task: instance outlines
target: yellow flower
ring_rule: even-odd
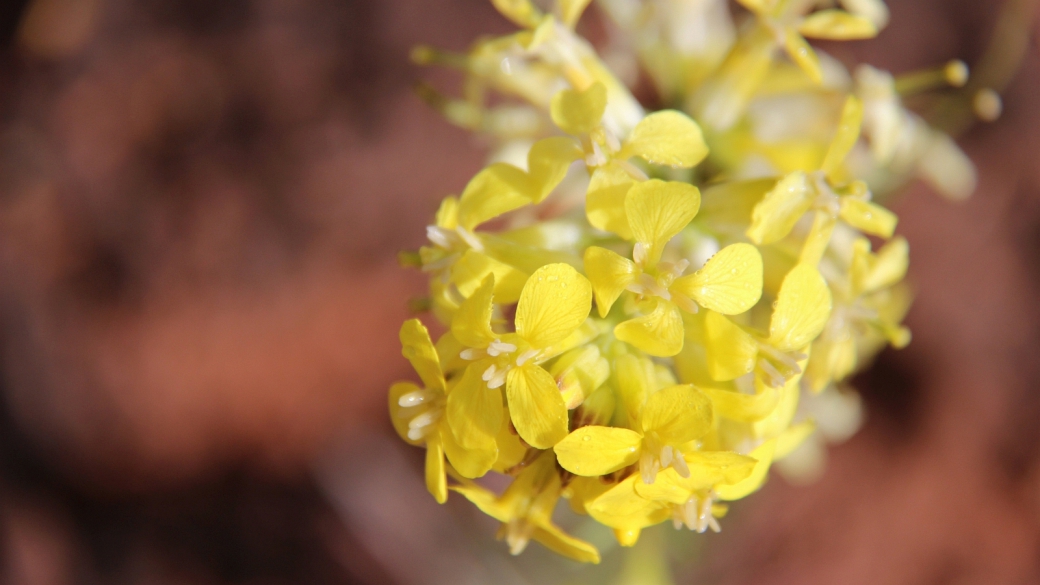
[[[535,271],[524,286],[517,306],[514,333],[496,333],[492,328],[494,275],[489,275],[475,293],[461,305],[452,322],[452,333],[466,348],[461,357],[473,361],[447,400],[447,418],[461,445],[479,444],[496,435],[501,424],[501,397],[499,388],[505,386],[511,420],[521,438],[535,448],[546,449],[565,436],[568,430],[567,407],[555,380],[541,365],[582,341],[580,328],[590,312],[592,293],[588,280],[566,264],[550,264]]]
[[[687,184],[654,179],[636,184],[626,194],[624,203],[625,215],[635,241],[631,260],[604,248],[592,246],[585,251],[585,268],[593,287],[600,316],[605,318],[619,296],[627,290],[649,307],[645,315],[621,322],[613,329],[616,337],[654,356],[671,356],[682,350],[684,336],[681,310],[696,314],[699,306],[726,314],[739,314],[751,308],[760,298],[762,286],[762,262],[759,252],[749,244],[733,244],[716,253],[699,271],[683,276],[689,261],[662,262],[661,258],[666,244],[689,224],[699,209],[699,190]]]
[[[813,226],[803,246],[801,262],[816,265],[829,244],[835,221],[839,218],[850,225],[867,233],[887,238],[892,236],[897,220],[895,214],[870,201],[870,190],[863,181],[846,182],[847,172],[842,165],[844,160],[858,139],[863,113],[861,101],[850,95],[844,105],[840,124],[819,169],[811,173],[796,171],[782,178],[752,210],[751,222],[746,235],[757,245],[771,244],[787,236],[801,217],[810,210],[815,210]]]
[[[400,332],[403,356],[408,359],[424,384],[422,388],[410,382],[399,382],[391,387],[389,399],[392,423],[403,439],[413,444],[426,444],[426,486],[440,504],[447,500],[445,460],[445,454],[454,468],[467,477],[476,477],[484,474],[491,468],[499,454],[494,440],[478,446],[464,449],[456,442],[444,417],[448,389],[438,355],[426,329],[416,318],[403,323]]]
[[[581,562],[599,563],[600,555],[596,548],[590,544],[567,534],[552,522],[552,514],[562,490],[561,478],[556,468],[551,451],[545,451],[521,471],[502,495],[498,496],[485,488],[469,483],[450,488],[471,501],[482,511],[502,523],[498,537],[505,539],[512,555],[520,554],[532,539],[560,554]]]
[[[653,393],[642,408],[636,430],[603,426],[586,426],[576,430],[554,446],[558,461],[564,469],[581,476],[596,476],[605,475],[638,462],[643,483],[653,483],[661,469],[674,468],[681,477],[689,478],[690,474],[683,451],[690,442],[700,438],[710,430],[712,422],[711,402],[691,385],[676,385]]]

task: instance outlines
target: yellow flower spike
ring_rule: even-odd
[[[678,278],[669,290],[678,292],[693,300],[706,309],[729,315],[743,313],[756,304],[761,296],[763,267],[761,255],[754,246],[742,242],[725,247],[716,254],[699,270],[692,274]]]
[[[586,426],[572,432],[554,446],[558,462],[565,469],[579,476],[593,477],[608,474],[633,464],[639,460],[640,453],[639,448],[643,440],[643,435],[630,429],[601,426]]]
[[[520,296],[515,319],[516,333],[534,348],[547,348],[563,340],[583,323],[591,311],[592,288],[588,280],[567,264],[551,264],[541,268],[531,275]]]
[[[753,209],[751,223],[746,234],[751,241],[759,245],[773,244],[786,236],[805,212],[809,210],[813,202],[813,192],[810,188],[808,178],[803,171],[794,171],[780,180]]]
[[[682,350],[684,333],[682,317],[678,308],[674,303],[662,300],[655,300],[653,309],[649,314],[622,322],[614,328],[614,334],[616,338],[644,351],[653,356],[664,357],[674,356]]]
[[[699,126],[685,114],[674,110],[665,110],[650,114],[640,121],[626,139],[618,158],[627,158],[638,156],[650,163],[680,168],[689,168],[695,166],[707,156],[708,149]]]
[[[700,204],[700,191],[690,184],[652,179],[634,185],[628,192],[625,201],[625,211],[635,240],[648,246],[647,255],[647,265],[654,265],[659,260],[665,244],[687,226],[697,214]]]
[[[600,317],[606,317],[614,303],[628,285],[636,279],[637,269],[634,262],[606,249],[593,246],[586,249],[584,258],[585,272],[590,280],[595,297],[597,309]]]
[[[591,0],[557,0],[557,10],[561,21],[569,28],[573,29]]]
[[[735,379],[754,370],[757,353],[757,345],[753,337],[721,314],[710,311],[704,316],[705,342],[710,349],[707,353],[707,365],[710,377],[718,381],[726,381]]]
[[[491,328],[491,321],[494,307],[493,302],[493,297],[495,286],[495,277],[493,273],[487,275],[481,284],[459,307],[452,320],[451,329],[455,338],[465,346],[476,348],[485,348],[498,337]]]
[[[889,239],[893,235],[898,219],[895,214],[881,206],[870,202],[850,197],[842,197],[841,199],[839,215],[846,223],[866,233]]]
[[[822,276],[814,267],[800,264],[792,269],[785,277],[778,294],[775,308],[770,322],[769,343],[782,352],[799,351],[808,345],[822,330],[830,314],[832,303],[831,293]]]
[[[740,499],[758,490],[765,481],[774,456],[776,445],[776,439],[769,439],[750,452],[749,456],[757,461],[753,471],[747,478],[735,484],[718,486],[715,490],[717,496],[720,500],[731,501]]]
[[[599,127],[607,105],[607,92],[605,86],[599,81],[582,90],[564,89],[553,96],[550,108],[551,116],[554,122],[560,129],[569,134],[576,135],[588,134]]]
[[[823,83],[823,73],[818,56],[802,35],[796,29],[788,28],[784,30],[783,44],[784,50],[791,59],[814,83],[819,84]]]
[[[603,358],[598,348],[594,344],[572,349],[558,358],[549,370],[549,374],[554,378],[568,410],[574,409],[580,405],[607,380],[610,374],[610,368],[607,360]]]
[[[617,165],[608,163],[595,169],[592,174],[586,196],[586,214],[590,225],[601,230],[612,232],[627,240],[631,239],[632,235],[625,212],[625,199],[629,190],[635,182],[628,172]]]
[[[490,0],[495,8],[504,16],[520,27],[531,29],[537,27],[543,18],[543,13],[529,0]]]
[[[872,21],[863,16],[858,16],[838,9],[827,9],[818,11],[806,17],[798,27],[798,32],[806,37],[818,39],[833,40],[861,40],[875,37],[879,31]]]
[[[864,112],[862,102],[856,97],[850,94],[845,101],[840,121],[835,135],[831,142],[820,169],[829,179],[833,180],[837,178],[845,159],[859,138]]]

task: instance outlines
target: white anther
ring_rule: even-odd
[[[491,364],[485,371],[482,375],[482,380],[488,382],[496,375],[497,371],[497,367],[495,364]]]
[[[427,238],[435,245],[442,248],[449,249],[453,247],[453,241],[452,233],[445,229],[434,225],[428,225],[426,229],[427,233]]]
[[[437,421],[442,413],[442,409],[434,408],[420,414],[412,419],[408,425],[410,429],[420,429],[430,425]]]
[[[637,265],[641,267],[645,265],[648,259],[648,251],[642,242],[637,242],[633,249],[633,260]]]
[[[483,243],[475,235],[459,225],[455,231],[463,241],[476,251],[483,252],[484,248]]]
[[[489,344],[487,350],[487,354],[491,356],[497,356],[502,354],[515,352],[518,347],[514,344],[502,342],[497,339]]]
[[[518,367],[522,365],[529,360],[536,357],[539,353],[538,350],[533,349],[529,349],[518,356],[516,360],[516,364]]]
[[[470,348],[460,351],[460,357],[465,360],[475,360],[482,357],[487,354],[483,350]]]
[[[402,407],[413,407],[421,404],[432,397],[431,393],[425,390],[414,390],[416,391],[409,392],[399,397],[398,404]]]

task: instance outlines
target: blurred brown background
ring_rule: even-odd
[[[419,42],[463,51],[477,35],[510,30],[486,0],[7,0],[0,8],[0,574],[5,583],[488,583],[615,582],[615,578],[557,561],[534,546],[516,563],[491,538],[495,527],[455,498],[441,509],[422,491],[421,452],[398,444],[385,419],[385,390],[390,382],[409,375],[395,336],[408,299],[422,290],[423,277],[396,267],[395,252],[420,245],[438,199],[461,188],[482,162],[480,144],[413,98],[411,86],[420,77],[450,89],[452,76],[409,66],[408,50]],[[857,380],[867,402],[868,423],[858,436],[833,450],[824,479],[809,487],[791,487],[778,477],[726,519],[724,532],[679,541],[681,583],[1040,583],[1040,93],[1040,56],[1033,17],[1021,69],[1007,90],[1003,118],[971,129],[960,142],[980,167],[980,187],[970,202],[951,204],[915,184],[895,204],[912,251],[911,277],[919,295],[909,319],[915,340],[907,350],[884,353],[874,369]],[[902,72],[960,57],[973,64],[991,40],[1001,1],[891,0],[892,24],[876,41],[827,48],[839,57]]]

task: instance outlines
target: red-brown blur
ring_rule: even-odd
[[[385,392],[390,382],[410,376],[396,337],[409,298],[423,292],[423,276],[396,266],[396,251],[419,246],[438,200],[459,190],[482,163],[481,144],[414,98],[412,87],[419,78],[453,89],[451,74],[411,67],[407,52],[418,42],[463,51],[476,36],[511,29],[486,0],[13,0],[0,5],[0,545],[0,580],[27,585],[98,583],[541,583],[583,576],[532,547],[525,565],[511,565],[488,524],[456,497],[441,509],[421,487],[421,452],[397,442],[386,420]],[[910,246],[916,301],[908,321],[915,338],[907,350],[884,353],[874,369],[856,380],[869,408],[865,430],[831,452],[825,477],[812,486],[792,486],[775,476],[762,492],[736,505],[721,535],[700,535],[677,569],[681,582],[780,584],[1040,583],[1040,77],[1035,16],[1022,65],[1005,95],[1001,120],[972,128],[959,141],[979,167],[980,188],[969,202],[955,205],[914,184],[894,204]],[[876,41],[827,48],[838,57],[902,72],[958,58],[974,64],[989,43],[1001,1],[891,0],[892,24]]]

